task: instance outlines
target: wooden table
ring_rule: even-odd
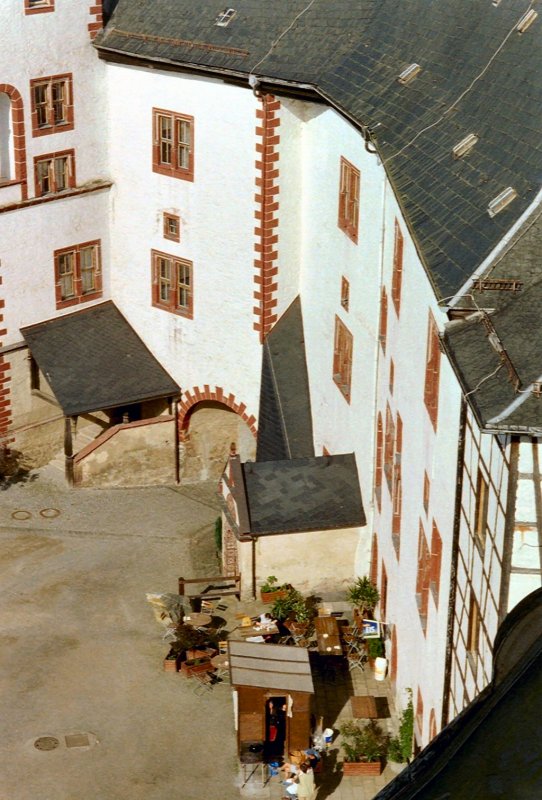
[[[343,656],[339,626],[336,618],[332,616],[319,616],[314,619],[314,623],[317,639],[318,652],[323,655],[328,655]]]
[[[204,627],[210,624],[212,620],[212,616],[208,614],[193,612],[189,614],[184,616],[183,622],[194,627]]]
[[[376,704],[376,700],[374,696],[366,695],[368,696],[361,696],[351,697],[350,700],[352,711],[353,718],[361,718],[374,719],[378,717]]]
[[[274,623],[271,625],[263,625],[241,626],[234,632],[237,633],[244,639],[251,637],[272,635],[280,632],[278,628]]]

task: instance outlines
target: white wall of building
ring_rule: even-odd
[[[255,134],[257,101],[249,89],[230,86],[215,80],[108,64],[111,170],[115,183],[112,222],[113,297],[124,314],[175,380],[185,389],[207,385],[223,387],[226,394],[233,393],[237,401],[245,403],[249,414],[258,414],[260,347],[257,332],[253,331],[254,249]],[[193,182],[152,172],[152,107],[194,116],[195,161]],[[151,248],[192,261],[194,273],[194,316],[188,319],[151,306]],[[177,243],[163,239],[162,216],[166,210],[181,217],[181,242]],[[125,98],[130,96],[130,114],[126,115]]]

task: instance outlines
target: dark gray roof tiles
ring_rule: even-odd
[[[262,376],[261,380],[258,439],[256,461],[277,461],[283,459],[309,457],[314,456],[312,423],[310,397],[305,351],[301,304],[298,296],[266,337],[262,354]]]
[[[195,4],[186,0],[121,0],[97,47],[189,68],[227,71],[246,78],[252,72],[266,80],[310,85],[360,125],[370,128],[434,286],[442,298],[456,293],[533,200],[542,182],[542,19],[538,19],[522,36],[513,28],[528,6],[523,0],[508,0],[495,6],[487,0],[439,2],[435,0],[362,0],[356,4],[334,0],[257,2],[253,0],[236,0],[237,17],[225,28],[216,27],[217,5],[206,1]],[[487,204],[510,184],[519,195],[507,209],[491,219],[487,213]],[[451,149],[470,132],[479,135],[479,141],[469,155],[454,160]],[[423,69],[409,85],[398,84],[397,75],[411,63],[419,63]]]
[[[47,380],[65,415],[75,415],[162,397],[180,395],[180,389],[160,364],[112,302],[108,301],[79,311],[20,329],[33,357]]]
[[[327,530],[362,526],[366,524],[354,454],[337,455],[272,462],[248,462],[242,465],[250,519],[250,532],[257,536],[280,533]]]

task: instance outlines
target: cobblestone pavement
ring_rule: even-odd
[[[230,800],[241,797],[270,800],[282,797],[282,788],[275,777],[264,784],[254,776],[243,786],[238,767],[230,686],[223,682],[201,697],[181,674],[163,672],[162,661],[168,649],[144,595],[148,591],[176,592],[177,576],[193,577],[217,573],[213,531],[218,511],[214,483],[190,486],[131,489],[70,489],[46,469],[30,480],[0,490],[0,572],[2,577],[0,698],[2,763],[0,770],[0,800],[167,800]],[[317,714],[322,715],[326,726],[335,727],[351,715],[349,697],[354,694],[388,695],[386,683],[377,684],[368,670],[351,675],[339,669],[315,673]],[[389,765],[381,778],[344,778],[336,767],[339,751],[334,741],[319,779],[318,800],[365,800],[395,774]],[[229,628],[234,627],[236,612],[259,613],[260,604],[226,598],[223,615]],[[50,737],[59,743],[53,750],[38,750],[34,744],[38,737]]]

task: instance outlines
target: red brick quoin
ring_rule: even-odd
[[[87,25],[91,41],[94,40],[97,34],[103,27],[103,0],[96,0],[90,5],[89,12],[90,15],[94,20]]]
[[[221,387],[215,387],[212,392],[209,385],[204,385],[203,389],[196,387],[183,393],[179,406],[179,414],[178,423],[181,434],[186,433],[189,423],[190,416],[189,412],[195,404],[205,401],[214,401],[226,406],[238,414],[249,427],[254,436],[257,436],[256,419],[253,415],[246,414],[246,405],[243,403],[237,403],[233,394],[226,395]]]
[[[279,158],[278,145],[281,139],[278,133],[280,102],[272,95],[263,95],[261,99],[262,107],[257,109],[256,144],[257,159],[255,163],[256,170],[255,219],[255,255],[254,266],[256,271],[254,279],[255,284],[254,299],[256,303],[253,310],[256,319],[253,327],[260,335],[261,343],[277,319],[276,309],[278,242],[278,232],[279,188],[278,181],[279,173],[278,162]]]

